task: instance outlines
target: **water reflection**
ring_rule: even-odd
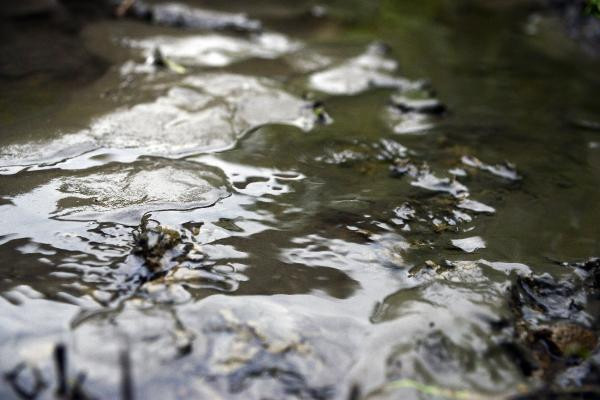
[[[544,272],[557,276],[569,272],[547,261],[587,257],[597,249],[598,172],[594,134],[572,127],[567,141],[562,121],[551,115],[571,97],[574,103],[595,100],[594,80],[575,76],[565,63],[500,28],[511,21],[504,13],[493,13],[488,26],[480,26],[477,15],[456,13],[435,1],[411,6],[385,1],[363,20],[332,3],[326,12],[258,6],[255,12],[283,33],[233,35],[174,31],[111,20],[87,29],[89,45],[109,54],[115,65],[99,83],[111,86],[112,99],[89,103],[97,112],[77,111],[77,104],[66,104],[64,112],[84,128],[50,131],[32,116],[31,137],[3,139],[0,149],[0,256],[4,261],[0,283],[0,367],[27,387],[39,376],[48,386],[42,396],[50,397],[57,373],[52,360],[55,343],[65,343],[71,365],[69,375],[86,372],[85,389],[100,398],[116,398],[124,372],[123,353],[130,357],[136,395],[141,398],[331,398],[398,396],[388,384],[404,377],[450,389],[465,389],[481,395],[511,394],[519,384],[532,385],[503,346],[509,338],[497,329],[509,315],[506,290],[521,277]],[[142,53],[155,48],[187,68],[184,74],[154,67],[138,75]],[[114,41],[102,34],[107,26],[118,25],[128,39]],[[95,97],[98,88],[82,87],[83,96]],[[393,51],[379,43],[367,44],[377,38],[386,39]],[[554,95],[564,83],[571,95]],[[540,71],[553,79],[531,79]]]

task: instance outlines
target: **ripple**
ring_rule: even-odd
[[[224,178],[209,167],[192,162],[151,159],[125,165],[115,164],[95,169],[88,174],[59,178],[58,189],[62,197],[57,204],[57,209],[54,215],[79,219],[101,219],[99,214],[117,211],[121,214],[127,214],[131,218],[139,219],[143,213],[153,210],[170,209],[186,209],[210,206],[228,195]]]

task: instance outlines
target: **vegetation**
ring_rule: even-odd
[[[588,0],[585,8],[585,12],[590,15],[600,18],[600,0]]]

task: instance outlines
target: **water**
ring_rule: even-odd
[[[374,4],[332,2],[325,10],[303,3],[205,4],[246,11],[265,25],[267,33],[236,34],[187,31],[124,20],[91,23],[82,34],[88,48],[112,63],[101,77],[81,85],[31,78],[8,84],[0,139],[0,369],[17,377],[0,385],[2,398],[16,398],[15,384],[30,389],[37,377],[48,385],[39,397],[53,398],[56,378],[52,352],[57,342],[66,344],[69,380],[85,372],[84,391],[99,398],[118,398],[124,373],[123,357],[129,357],[135,398],[350,398],[424,398],[422,389],[391,384],[403,378],[445,389],[468,390],[474,397],[505,396],[540,386],[541,379],[525,376],[500,343],[502,337],[491,322],[511,317],[507,289],[518,276],[548,273],[556,279],[573,276],[573,269],[554,263],[585,260],[600,253],[600,137],[597,131],[580,128],[578,122],[599,119],[597,64],[561,35],[559,22],[547,16],[532,19],[526,7],[479,6],[469,2],[452,5],[433,0],[417,4],[386,1]],[[156,45],[168,59],[185,68],[185,73],[144,64]],[[428,105],[442,103],[446,111]]]

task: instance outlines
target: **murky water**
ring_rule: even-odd
[[[80,86],[30,79],[4,89],[15,101],[1,113],[0,162],[0,369],[9,374],[0,388],[1,398],[18,398],[19,389],[30,390],[43,380],[40,398],[54,398],[56,377],[53,353],[58,342],[66,345],[69,379],[95,398],[119,398],[126,368],[131,373],[135,398],[308,398],[427,398],[427,391],[405,382],[417,382],[445,389],[468,390],[473,397],[506,396],[540,386],[540,378],[526,376],[505,348],[493,322],[511,318],[508,290],[517,277],[547,274],[556,279],[573,276],[573,268],[555,263],[581,261],[600,254],[600,134],[581,123],[600,118],[598,65],[560,34],[559,22],[547,17],[532,19],[528,10],[518,7],[483,8],[467,3],[381,1],[311,8],[309,3],[230,3],[228,12],[244,10],[265,27],[265,32],[236,33],[187,31],[124,20],[92,23],[82,32],[89,49],[113,63],[103,77]],[[158,67],[145,63],[157,47],[177,68]],[[585,314],[579,322],[593,324],[594,314]]]

